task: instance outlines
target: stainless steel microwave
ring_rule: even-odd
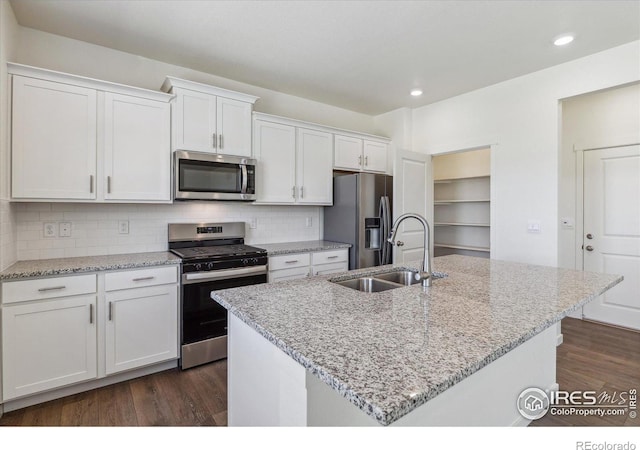
[[[255,179],[256,159],[200,152],[186,151],[174,151],[174,200],[215,200],[252,201],[256,200],[255,187]]]

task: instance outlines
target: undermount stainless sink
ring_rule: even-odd
[[[334,283],[363,292],[371,293],[380,292],[412,285],[420,283],[421,279],[415,279],[416,272],[409,270],[396,270],[398,271],[389,272],[362,277],[338,281],[339,280],[328,280]],[[432,273],[432,278],[441,278],[447,275],[440,273]]]
[[[343,286],[363,292],[368,292],[368,293],[385,291],[391,289],[397,288],[403,286],[370,277],[361,277],[363,278],[358,278],[341,281],[335,281],[335,283]]]

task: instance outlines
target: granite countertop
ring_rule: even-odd
[[[547,328],[622,280],[621,276],[577,271],[455,255],[434,258],[434,270],[448,274],[447,278],[435,279],[429,289],[416,285],[375,293],[362,293],[328,281],[405,268],[418,269],[422,261],[385,266],[299,280],[211,292],[213,298],[344,397],[383,425],[388,425]]]
[[[287,254],[309,252],[329,250],[335,249],[350,248],[350,244],[321,240],[313,241],[289,242],[283,243],[259,244],[251,244],[253,246],[267,250],[269,256],[274,256],[283,254]]]
[[[5,281],[36,277],[41,277],[107,270],[126,269],[159,265],[180,264],[182,259],[169,252],[150,252],[144,253],[124,254],[50,259],[18,261],[0,273],[0,281]]]

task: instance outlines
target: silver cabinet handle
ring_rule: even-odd
[[[146,281],[155,279],[155,276],[149,276],[145,277],[134,278],[131,280],[135,282],[142,281]]]
[[[293,186],[292,189],[292,198],[296,199],[294,198],[296,198],[295,193],[295,186]]]
[[[215,133],[213,133],[212,138],[212,145],[215,150],[217,147],[217,134]]]
[[[326,258],[328,259],[333,259],[338,258],[338,255],[333,255],[335,256],[330,256]]]
[[[300,261],[298,260],[288,260],[290,261],[285,261],[286,264],[296,263]]]
[[[586,250],[590,252],[594,250],[593,246],[589,245],[588,244],[585,248]]]
[[[107,193],[111,194],[111,176],[107,176]]]
[[[47,287],[38,289],[39,292],[44,292],[48,291],[61,290],[66,288],[66,286],[55,286],[53,287]]]
[[[94,191],[94,176],[92,175],[90,175],[90,193],[93,193]]]
[[[368,156],[365,156],[364,161],[364,165],[367,166],[368,164]]]
[[[93,324],[93,304],[88,305],[90,306],[90,322],[88,323]]]
[[[219,138],[219,149],[222,150],[223,148],[223,135],[220,135]]]
[[[112,306],[113,302],[109,302],[108,307],[108,320],[111,321],[112,321]]]
[[[304,188],[302,185],[300,188],[300,198],[303,198],[304,196]]]
[[[361,154],[358,158],[358,162],[359,160],[358,164],[361,165],[362,165],[362,156]]]

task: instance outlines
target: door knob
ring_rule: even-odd
[[[590,233],[589,232],[586,236],[587,239],[593,239],[593,235]]]
[[[594,250],[594,249],[591,245],[587,245],[585,248],[586,250],[590,252]]]

